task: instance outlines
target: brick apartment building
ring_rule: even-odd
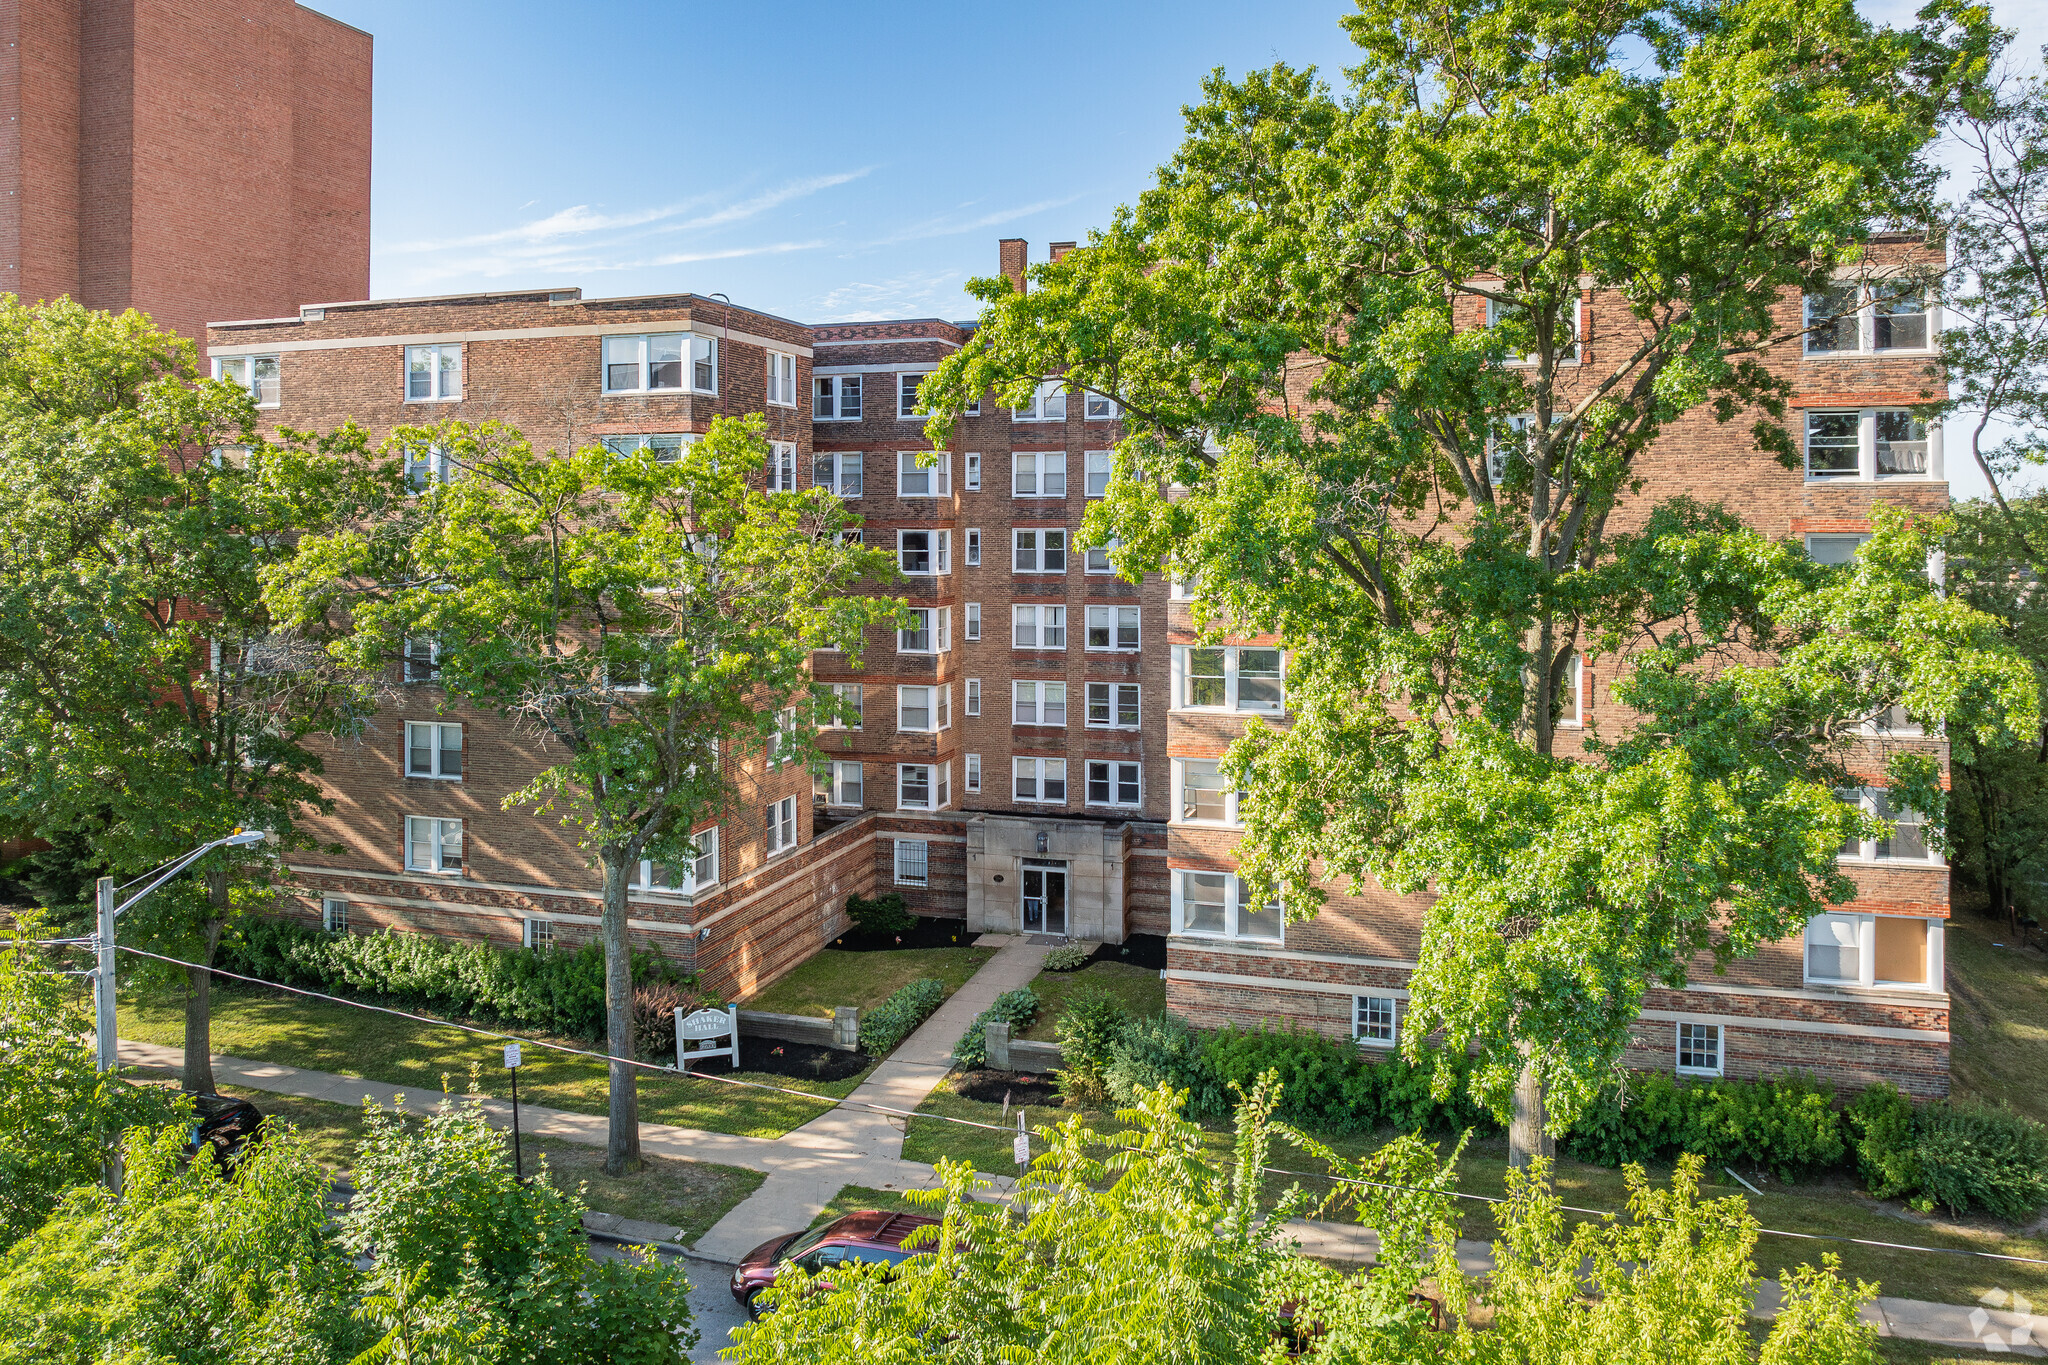
[[[815,676],[858,702],[861,724],[820,736],[830,763],[823,779],[788,769],[743,773],[741,807],[722,816],[693,869],[644,868],[631,919],[640,941],[699,968],[711,989],[748,995],[843,931],[845,896],[897,890],[922,914],[963,918],[965,931],[1028,931],[1115,942],[1137,933],[1167,935],[1168,1004],[1197,1024],[1282,1020],[1386,1048],[1397,1041],[1425,903],[1419,898],[1335,895],[1315,921],[1287,925],[1275,908],[1242,903],[1234,870],[1235,802],[1216,777],[1216,759],[1253,713],[1285,721],[1285,655],[1271,639],[1205,646],[1163,575],[1125,583],[1078,539],[1087,500],[1101,492],[1121,429],[1113,402],[1048,386],[1017,412],[984,397],[934,466],[913,406],[918,380],[970,335],[966,324],[922,318],[812,327],[691,295],[598,301],[564,290],[304,306],[297,316],[212,326],[209,349],[220,374],[278,376],[258,397],[267,418],[303,429],[354,418],[373,432],[445,416],[505,420],[555,448],[689,441],[719,413],[764,412],[775,447],[763,483],[832,488],[861,514],[868,543],[896,551],[917,621],[871,635],[860,663],[821,653]],[[424,659],[409,663],[404,696],[361,741],[327,756],[338,813],[316,831],[347,851],[298,863],[303,914],[352,931],[389,925],[533,944],[588,938],[598,922],[599,879],[554,823],[498,808],[541,759],[529,740],[493,716],[447,710]],[[1941,957],[1948,874],[1907,815],[1891,839],[1844,852],[1862,895],[1794,940],[1683,991],[1651,994],[1630,1063],[1702,1076],[1811,1069],[1850,1085],[1885,1077],[1923,1095],[1947,1090],[1947,1006]],[[1666,435],[1642,467],[1653,492],[1723,501],[1770,535],[1801,537],[1816,558],[1847,558],[1879,497],[1931,512],[1947,505],[1940,436],[1910,422],[1938,321],[1911,302],[1860,296],[1858,319],[1777,360],[1794,383],[1808,467],[1789,472],[1752,448],[1740,425],[1687,418]],[[1566,724],[1581,732],[1613,707],[1588,669]],[[1580,333],[1588,362],[1601,346],[1602,302],[1587,299]],[[1874,729],[1860,798],[1883,812]],[[1004,241],[1001,266],[1022,287],[1026,244]]]
[[[246,0],[227,17],[192,0],[21,0],[0,10],[0,289],[30,302],[67,296],[98,310],[140,309],[169,329],[203,344],[209,320],[288,313],[306,299],[361,298],[369,292],[371,36],[288,0]]]

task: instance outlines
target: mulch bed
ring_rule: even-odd
[[[1058,1106],[1062,1101],[1057,1085],[1049,1073],[1025,1073],[979,1068],[960,1073],[952,1078],[951,1087],[961,1097],[979,1102],[1001,1104],[1007,1094],[1013,1109],[1019,1106]]]
[[[724,1057],[691,1065],[691,1071],[722,1075],[732,1070],[776,1075],[816,1082],[838,1081],[855,1076],[874,1060],[862,1054],[815,1045],[743,1035],[740,1042],[740,1065],[733,1069]]]
[[[833,950],[863,952],[969,946],[980,934],[967,932],[963,919],[954,919],[920,916],[915,926],[899,933],[869,935],[852,930],[829,945]]]
[[[1163,970],[1166,966],[1166,937],[1161,935],[1136,934],[1129,936],[1123,944],[1101,943],[1094,952],[1090,961],[1111,961],[1149,970]]]

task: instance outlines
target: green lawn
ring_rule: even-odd
[[[713,1163],[648,1156],[640,1173],[618,1179],[604,1174],[604,1149],[526,1135],[521,1140],[521,1159],[529,1174],[545,1163],[560,1187],[581,1188],[586,1205],[594,1210],[675,1228],[674,1239],[689,1244],[763,1183],[762,1172]],[[248,1099],[272,1119],[289,1123],[308,1141],[315,1158],[336,1176],[352,1173],[365,1121],[361,1108],[226,1085],[222,1093]],[[171,1074],[131,1069],[133,1075],[176,1082]]]
[[[506,1094],[501,1041],[323,1001],[216,986],[212,1046],[214,1052],[414,1087],[422,1101],[432,1100],[446,1083],[458,1093],[467,1090],[470,1067],[481,1066],[483,1090],[500,1098]],[[642,1072],[638,1087],[642,1120],[747,1136],[777,1137],[830,1109],[826,1103],[702,1079],[688,1080]],[[597,1060],[528,1047],[522,1068],[521,1099],[540,1105],[593,1114],[607,1113],[607,1067]],[[122,1000],[120,1024],[122,1037],[175,1046],[183,1041],[183,1003],[160,996],[142,1001]],[[834,1098],[844,1097],[865,1077],[865,1072],[838,1082],[816,1083],[781,1076],[734,1073],[737,1077]]]
[[[892,993],[914,980],[927,977],[943,980],[950,995],[994,955],[995,949],[961,947],[852,952],[827,949],[811,957],[742,1005],[747,1010],[831,1018],[835,1007],[851,1006],[866,1010],[879,1005]]]
[[[1952,1084],[1957,1094],[2004,1102],[2035,1119],[2048,1123],[2048,956],[2036,946],[2025,950],[1991,945],[2013,941],[2000,925],[1960,910],[1945,934],[1949,986],[1952,997]]]
[[[1102,990],[1118,998],[1132,1014],[1153,1015],[1165,1010],[1165,984],[1157,971],[1100,959],[1072,973],[1041,972],[1029,985],[1040,999],[1040,1010],[1030,1028],[1017,1036],[1028,1040],[1055,1041],[1054,1025],[1070,999],[1084,989]]]

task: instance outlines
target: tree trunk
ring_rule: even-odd
[[[223,868],[204,873],[209,901],[215,910],[200,926],[199,961],[206,966],[186,968],[187,984],[181,1085],[186,1091],[213,1095],[217,1088],[211,1063],[210,1038],[210,970],[224,926],[228,904],[228,872]]]
[[[605,957],[607,1052],[613,1058],[633,1058],[635,1045],[630,952],[627,918],[627,873],[624,861],[607,854],[604,859],[604,891],[602,934]],[[618,1060],[609,1061],[609,1130],[605,1172],[615,1178],[639,1170],[642,1164],[638,1126],[636,1069]]]
[[[1509,1167],[1524,1171],[1535,1158],[1551,1159],[1554,1154],[1553,1140],[1545,1130],[1547,1112],[1544,1087],[1533,1065],[1528,1062],[1525,1048],[1523,1069],[1517,1080],[1513,1098],[1509,1136]]]

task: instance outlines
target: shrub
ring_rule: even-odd
[[[1104,1071],[1104,1084],[1111,1098],[1121,1106],[1135,1105],[1138,1092],[1165,1084],[1187,1092],[1185,1112],[1189,1118],[1211,1117],[1228,1112],[1225,1094],[1208,1063],[1200,1036],[1179,1018],[1163,1011],[1160,1015],[1131,1018],[1119,1032]]]
[[[2008,1222],[2022,1222],[2048,1201],[2048,1128],[2008,1109],[1972,1102],[1928,1104],[1916,1114],[1915,1164],[1921,1194],[1959,1214],[1976,1206]]]
[[[984,1028],[989,1021],[1007,1022],[1013,1030],[1028,1026],[1035,1017],[1039,1004],[1036,994],[1025,986],[1000,994],[990,1007],[976,1016],[952,1051],[952,1061],[964,1069],[986,1065],[986,1044]]]
[[[899,933],[916,927],[917,917],[907,909],[902,896],[894,892],[872,899],[856,895],[849,895],[846,905],[847,913],[857,932],[869,935],[878,935]]]
[[[1055,1035],[1061,1049],[1063,1069],[1057,1074],[1062,1095],[1075,1102],[1088,1105],[1101,1105],[1107,1094],[1104,1075],[1118,1037],[1130,1016],[1120,999],[1099,988],[1085,988],[1071,998],[1055,1026]]]
[[[1062,973],[1075,971],[1086,965],[1094,956],[1094,948],[1083,944],[1067,944],[1052,949],[1045,956],[1042,962],[1043,970]]]
[[[1684,1153],[1699,1153],[1712,1167],[1743,1160],[1771,1169],[1781,1180],[1840,1163],[1847,1151],[1841,1119],[1833,1109],[1833,1090],[1808,1078],[1793,1076],[1752,1081],[1724,1079],[1704,1083],[1679,1081],[1662,1073],[1634,1073],[1601,1095],[1575,1125],[1567,1141],[1573,1156],[1603,1165],[1669,1161]]]
[[[1884,1199],[1916,1192],[1921,1184],[1915,1130],[1915,1111],[1911,1100],[1887,1082],[1869,1086],[1844,1110],[1843,1117],[1861,1178],[1870,1194]]]
[[[1377,1125],[1379,1109],[1376,1068],[1362,1058],[1356,1044],[1315,1033],[1287,1029],[1226,1027],[1209,1037],[1205,1054],[1217,1081],[1227,1090],[1233,1085],[1248,1093],[1267,1070],[1275,1071],[1280,1085],[1276,1115],[1284,1120],[1339,1133],[1369,1131]]]
[[[858,1043],[861,1052],[872,1057],[882,1057],[892,1050],[938,1008],[945,998],[947,988],[941,979],[924,978],[911,982],[893,993],[877,1007],[863,1013],[859,1021]]]
[[[676,1012],[679,1008],[687,1013],[702,1009],[724,1009],[724,1001],[701,994],[688,982],[663,982],[642,983],[634,988],[636,1054],[643,1059],[673,1063],[676,1055]]]

